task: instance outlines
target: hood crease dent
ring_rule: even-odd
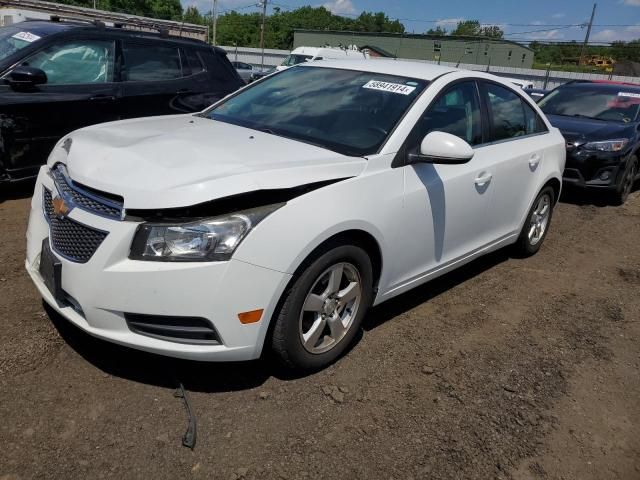
[[[177,115],[112,122],[81,129],[71,134],[73,145],[65,161],[71,179],[94,189],[122,196],[125,209],[145,210],[179,208],[254,191],[288,189],[299,186],[353,177],[361,174],[368,162],[365,158],[347,156],[313,145],[242,127],[191,115]]]

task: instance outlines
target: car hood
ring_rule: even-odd
[[[65,162],[70,176],[75,181],[92,188],[124,197],[124,207],[131,209],[158,209],[190,206],[229,196],[252,191],[289,188],[312,183],[357,176],[365,169],[366,159],[359,157],[348,157],[319,147],[250,129],[190,115],[179,115],[105,123],[79,130],[71,134],[72,144]]]
[[[608,122],[577,117],[572,117],[548,114],[547,117],[552,125],[560,130],[564,137],[569,142],[581,144],[591,141],[597,141],[631,137],[637,124],[633,123]]]

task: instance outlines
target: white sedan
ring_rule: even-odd
[[[73,132],[58,143],[37,179],[28,228],[26,268],[45,301],[71,322],[96,337],[146,351],[182,358],[211,361],[256,359],[268,350],[294,369],[316,369],[333,362],[350,344],[370,308],[492,251],[511,245],[521,255],[534,255],[544,241],[560,191],[566,143],[532,100],[509,82],[487,74],[425,64],[382,60],[317,62],[297,66],[245,88],[198,114],[136,119],[98,125]]]

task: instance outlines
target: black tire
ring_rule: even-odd
[[[541,247],[545,239],[550,227],[553,214],[553,210],[555,205],[555,190],[550,186],[546,186],[539,192],[530,209],[518,239],[514,247],[514,253],[520,257],[528,257],[536,254]],[[544,231],[540,239],[534,243],[530,239],[529,234],[532,224],[532,219],[540,200],[546,195],[550,199],[549,208],[548,219],[545,226]]]
[[[622,175],[619,184],[613,194],[612,203],[615,205],[623,205],[626,201],[633,188],[638,171],[639,165],[637,156],[632,156],[629,160],[623,174]]]
[[[373,281],[372,264],[368,255],[362,248],[352,245],[337,245],[325,250],[307,261],[301,268],[283,295],[276,316],[271,341],[272,351],[286,368],[298,371],[318,370],[330,364],[340,357],[351,344],[359,330],[363,318],[372,301],[373,293]],[[344,336],[328,351],[321,353],[311,353],[303,344],[301,337],[301,316],[303,307],[308,295],[320,279],[331,267],[345,262],[357,269],[362,287],[359,306]]]

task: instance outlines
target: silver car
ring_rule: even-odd
[[[236,70],[238,74],[245,83],[249,83],[252,73],[256,70],[251,64],[243,63],[245,62],[232,61],[231,63]]]

